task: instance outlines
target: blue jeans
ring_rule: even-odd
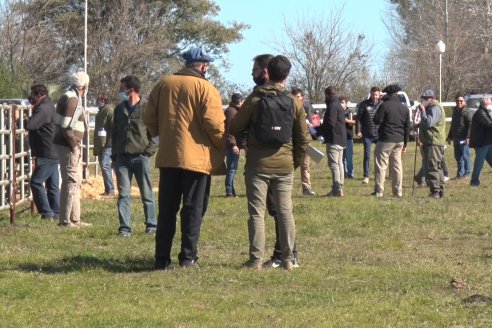
[[[479,177],[485,161],[492,167],[492,145],[486,145],[484,146],[475,148],[475,160],[470,184],[474,186],[479,186],[480,184]]]
[[[58,218],[59,216],[60,193],[59,188],[59,161],[56,159],[51,159],[40,157],[36,157],[36,164],[30,180],[30,185],[32,192],[33,200],[39,213],[44,217]]]
[[[116,157],[115,169],[119,194],[117,203],[120,226],[119,231],[131,233],[131,181],[134,174],[138,185],[143,206],[146,227],[156,227],[157,225],[154,197],[150,179],[150,158],[140,155],[119,154]]]
[[[343,160],[345,172],[345,177],[352,178],[354,177],[353,158],[353,139],[347,139],[347,142],[346,147],[343,152]]]
[[[471,169],[471,161],[469,145],[464,142],[466,140],[460,139],[453,139],[454,151],[454,155],[457,162],[458,169],[457,170],[457,177],[469,176]]]
[[[113,175],[112,174],[111,159],[112,149],[110,148],[103,148],[98,157],[99,163],[102,171],[102,175],[104,183],[105,193],[114,193]]]
[[[239,159],[240,155],[234,153],[231,147],[227,147],[226,150],[226,162],[227,170],[225,180],[225,184],[226,194],[231,194],[235,196],[236,194],[234,187],[234,177],[236,173],[238,167]]]
[[[363,140],[364,155],[363,158],[363,174],[364,178],[368,178],[370,174],[370,168],[371,150],[371,146],[372,144],[376,144],[378,139],[376,136],[372,137],[371,136],[365,137],[364,135]]]

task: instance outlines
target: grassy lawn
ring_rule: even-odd
[[[153,237],[145,236],[140,201],[133,200],[133,235],[130,239],[117,237],[118,223],[115,200],[83,201],[83,218],[95,225],[81,230],[66,230],[26,212],[19,214],[17,226],[9,226],[7,212],[0,212],[0,327],[492,327],[492,305],[484,303],[466,303],[462,300],[474,294],[492,295],[492,175],[489,166],[482,171],[482,187],[472,189],[466,181],[448,181],[445,200],[427,199],[428,188],[416,188],[413,199],[411,195],[414,144],[404,156],[405,175],[403,200],[391,197],[390,184],[386,183],[387,195],[381,199],[372,198],[373,180],[367,185],[361,185],[362,144],[355,144],[356,179],[346,181],[345,198],[302,197],[298,171],[295,180],[294,202],[301,267],[291,272],[275,269],[256,272],[240,268],[248,257],[247,214],[245,193],[241,170],[236,180],[239,199],[224,198],[223,177],[216,178],[213,183],[209,209],[206,216],[199,245],[200,270],[178,269],[162,272],[151,272],[154,248]],[[311,165],[313,189],[321,195],[328,192],[331,179],[325,162]],[[271,253],[274,241],[273,220],[267,216],[267,255]],[[451,146],[446,152],[451,177],[456,173]],[[464,281],[464,288],[452,288],[452,278]],[[173,254],[175,263],[179,249],[178,233]]]

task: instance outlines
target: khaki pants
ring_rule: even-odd
[[[392,142],[383,142],[379,141],[375,148],[375,157],[374,161],[375,165],[375,192],[380,193],[384,193],[384,183],[389,159],[390,172],[392,180],[392,191],[394,196],[402,196],[402,189],[403,171],[401,157],[403,146],[403,142],[396,143]]]
[[[78,147],[72,151],[69,147],[57,145],[56,146],[60,163],[60,170],[62,181],[60,192],[60,211],[59,222],[64,225],[71,224],[78,224],[80,221],[80,205],[81,191],[82,169],[81,149]]]
[[[293,251],[295,240],[295,221],[292,213],[293,207],[292,203],[293,173],[285,174],[264,174],[255,172],[248,168],[245,175],[246,193],[247,191],[249,219],[248,224],[249,238],[250,248],[249,246],[250,259],[255,260],[264,258],[265,244],[265,225],[264,218],[268,189],[271,188],[272,197],[275,205],[278,228],[278,239],[282,256],[281,261],[290,261],[294,259],[293,255]]]
[[[332,175],[332,192],[338,192],[343,190],[344,178],[345,173],[343,163],[343,153],[344,147],[334,144],[326,144],[326,150],[328,157],[328,166],[331,171]]]
[[[306,154],[303,161],[301,165],[301,180],[303,191],[311,189],[310,170],[310,156]]]

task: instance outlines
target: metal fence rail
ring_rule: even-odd
[[[33,169],[33,160],[29,147],[28,136],[28,132],[24,125],[26,119],[31,115],[31,111],[30,107],[4,105],[0,105],[0,210],[10,210],[10,223],[14,224],[16,221],[17,206],[27,202],[31,202],[32,198],[29,183]],[[90,173],[90,167],[95,165],[94,174],[98,173],[97,166],[98,162],[97,157],[92,154],[93,145],[91,137],[94,129],[94,118],[97,113],[97,109],[89,108],[86,114],[89,125],[87,133],[84,137],[82,147],[83,163],[83,179],[86,180]]]
[[[10,209],[10,222],[15,224],[16,216],[16,207],[26,202],[31,201],[31,195],[29,185],[29,180],[32,173],[32,160],[28,144],[28,134],[24,126],[25,119],[30,116],[30,108],[19,106],[12,106],[0,105],[0,145],[1,149],[0,158],[0,209]]]

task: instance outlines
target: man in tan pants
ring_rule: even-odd
[[[401,160],[401,153],[406,151],[409,134],[409,128],[410,124],[408,108],[401,103],[397,93],[401,90],[399,86],[395,85],[389,85],[383,90],[386,94],[383,102],[378,109],[374,117],[374,124],[379,125],[378,132],[378,141],[375,150],[375,191],[371,194],[377,197],[382,197],[384,190],[384,182],[389,159],[392,181],[392,191],[394,196],[398,197],[402,197],[402,186],[403,172]]]
[[[84,109],[82,103],[82,98],[87,92],[89,81],[89,76],[84,72],[78,72],[73,76],[71,85],[67,91],[60,98],[57,104],[56,110],[57,114],[56,120],[58,125],[54,140],[60,162],[60,170],[62,179],[62,183],[60,193],[60,206],[59,225],[66,227],[82,227],[92,225],[80,220],[80,206],[82,171],[81,142],[87,126]]]

